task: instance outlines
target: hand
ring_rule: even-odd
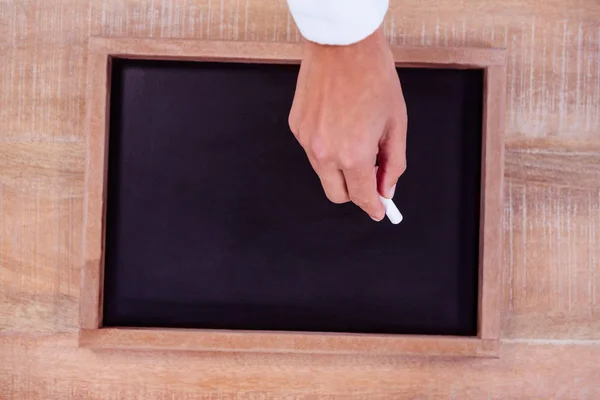
[[[385,217],[385,210],[378,195],[388,198],[393,197],[396,182],[406,168],[406,133],[407,123],[406,108],[393,57],[382,32],[378,31],[362,41],[348,46],[327,46],[307,42],[301,66],[295,96],[289,118],[290,128],[304,149],[313,168],[319,176],[326,195],[333,203],[344,203],[351,200],[377,222]],[[380,168],[375,168],[377,160]]]

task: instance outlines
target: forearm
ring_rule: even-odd
[[[287,0],[292,15],[303,36],[308,40],[316,43],[328,45],[346,45],[358,42],[369,36],[381,26],[389,5],[389,0]]]

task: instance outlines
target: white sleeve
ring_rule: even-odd
[[[292,15],[301,33],[307,40],[326,45],[348,45],[358,42],[371,35],[382,23],[389,6],[389,0],[287,0]]]

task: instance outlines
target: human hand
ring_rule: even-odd
[[[397,181],[406,168],[406,135],[407,123],[406,108],[393,57],[380,29],[362,41],[348,46],[327,46],[307,42],[300,70],[295,96],[289,118],[290,128],[304,149],[313,168],[318,175],[328,199],[335,203],[353,202],[367,213],[373,220],[380,221],[385,217],[385,209],[378,195],[392,199]]]

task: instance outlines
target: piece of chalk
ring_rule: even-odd
[[[392,199],[388,199],[381,196],[379,196],[385,208],[386,215],[392,224],[399,224],[403,219],[402,215],[396,206]]]

